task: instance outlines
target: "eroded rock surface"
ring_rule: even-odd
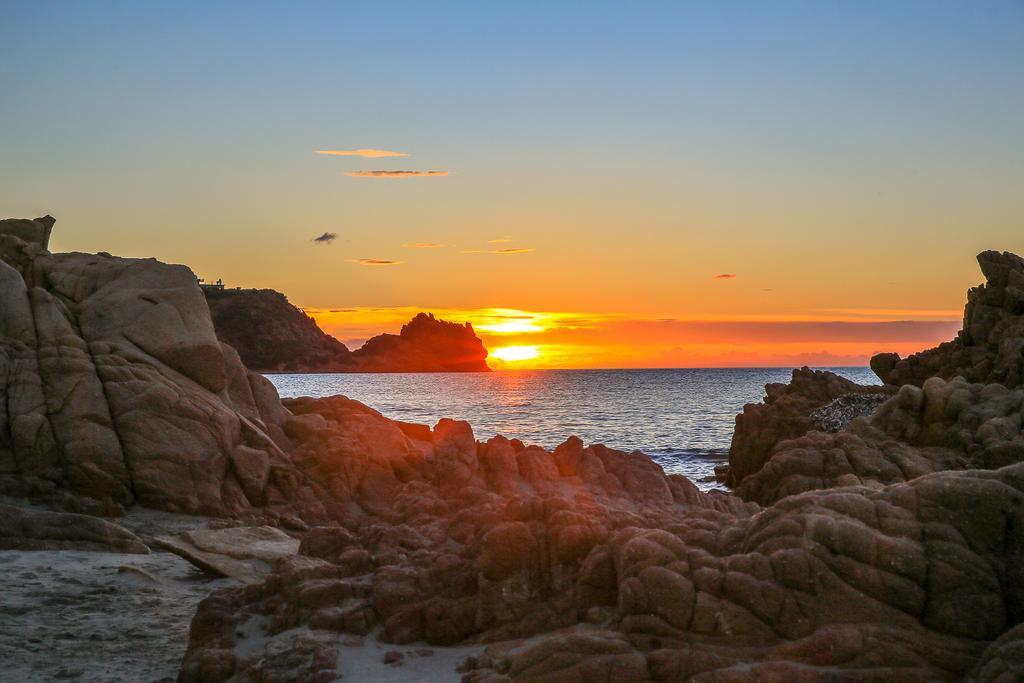
[[[337,674],[339,641],[372,633],[388,643],[492,644],[462,664],[463,681],[824,681],[1018,680],[1024,673],[1020,664],[1024,543],[1024,388],[936,377],[894,390],[858,386],[831,374],[796,370],[792,385],[768,387],[769,400],[738,417],[733,462],[739,496],[698,493],[686,479],[666,476],[647,459],[569,440],[552,453],[500,438],[476,444],[468,425],[444,420],[429,433],[401,426],[346,398],[289,401],[288,435],[296,444],[295,461],[327,486],[342,525],[310,530],[297,555],[282,562],[261,586],[216,595],[199,608],[182,672],[183,681],[237,679],[330,680]],[[247,646],[236,634],[260,632],[262,648]],[[291,655],[288,672],[271,660],[281,650]]]
[[[855,421],[846,430],[836,433],[811,432],[800,438],[779,444],[761,470],[741,483],[735,492],[747,499],[768,503],[805,491],[851,485],[866,485],[874,488],[910,480],[931,472],[967,469],[995,469],[1024,460],[1024,435],[1021,430],[1024,389],[1010,389],[998,384],[971,384],[960,377],[948,382],[937,377],[927,380],[922,388],[905,384],[897,395],[879,407],[870,419]]]
[[[703,493],[684,477],[666,474],[648,458],[596,446],[586,447],[575,437],[551,452],[500,437],[478,444],[468,424],[444,419],[428,433],[430,441],[409,437],[397,425],[355,401],[334,397],[287,402],[294,414],[289,433],[300,445],[293,454],[299,466],[313,468],[343,509],[343,526],[314,528],[305,536],[298,556],[281,561],[264,585],[211,598],[196,618],[192,646],[183,668],[185,680],[209,680],[221,675],[252,679],[264,674],[269,652],[241,649],[236,634],[257,622],[269,648],[284,635],[319,631],[318,641],[304,637],[300,646],[312,664],[295,675],[295,680],[333,677],[339,637],[379,631],[383,641],[449,646],[477,637],[492,640],[524,637],[604,616],[616,602],[617,579],[609,544],[619,531],[632,528],[661,528],[688,514],[706,521],[746,517],[757,508],[727,494]]]
[[[839,398],[878,393],[880,387],[865,387],[829,371],[812,370],[805,367],[793,371],[792,378],[789,384],[772,383],[765,386],[766,396],[762,403],[745,405],[741,414],[736,416],[736,425],[730,449],[728,484],[735,487],[748,476],[758,471],[767,460],[774,446],[783,441],[801,436],[816,427],[811,414]]]
[[[446,645],[531,639],[521,646],[497,645],[467,664],[464,680],[747,680],[735,672],[775,680],[820,680],[824,669],[854,680],[961,680],[993,641],[1024,617],[1020,578],[1014,569],[1024,554],[1024,463],[989,470],[939,471],[890,486],[840,485],[782,498],[764,510],[727,495],[699,493],[686,479],[667,476],[645,458],[570,441],[551,453],[498,438],[476,444],[467,424],[447,421],[435,427],[431,442],[395,442],[355,472],[357,445],[346,437],[373,433],[378,416],[352,402],[335,398],[303,403],[302,415],[323,417],[317,434],[338,488],[347,480],[349,507],[373,513],[347,515],[342,526],[315,528],[305,536],[299,555],[283,560],[262,585],[215,595],[203,603],[196,617],[182,675],[185,681],[240,679],[333,680],[341,638],[377,633],[384,642]],[[905,427],[901,435],[942,443],[963,430],[951,422],[942,430]],[[282,649],[290,654],[288,673],[273,657]],[[1008,410],[1021,407],[1005,395],[992,397]],[[253,650],[250,635],[255,628],[263,645]],[[947,389],[950,396],[970,385],[960,382]],[[875,419],[903,423],[890,412]],[[1006,456],[994,441],[990,457]]]
[[[217,340],[205,301],[189,268],[149,260],[77,253],[51,254],[5,222],[0,231],[0,492],[24,496],[62,498],[87,511],[114,513],[133,503],[173,511],[221,515],[243,513],[269,501],[287,500],[289,509],[301,509],[305,500],[316,510],[284,449],[289,446],[282,430],[286,415],[273,389],[264,378],[246,370],[234,352]]]

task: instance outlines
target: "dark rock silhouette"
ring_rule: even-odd
[[[897,354],[879,354],[872,358],[871,367],[885,383],[894,385],[913,384],[920,386],[930,377],[937,376],[948,380],[959,375],[972,382],[994,382],[1013,388],[1024,383],[1024,259],[1010,252],[984,251],[976,257],[987,282],[968,291],[963,328],[955,339],[902,360]]]
[[[482,343],[476,336],[470,323],[460,324],[436,319],[433,314],[419,313],[401,328],[400,335],[382,334],[370,339],[360,348],[352,352],[352,358],[358,371],[365,372],[470,372],[489,371],[486,361],[487,352]]]
[[[351,366],[351,353],[345,345],[321,330],[312,318],[290,303],[283,293],[267,289],[227,289],[203,288],[217,336],[236,350],[245,366],[256,371],[340,371]]]
[[[204,288],[218,338],[236,349],[246,367],[262,372],[469,372],[489,371],[486,361],[487,352],[469,323],[462,325],[436,319],[432,314],[420,313],[404,326],[399,335],[383,334],[372,338],[354,351],[320,329],[312,318],[290,303],[284,295],[273,290]]]

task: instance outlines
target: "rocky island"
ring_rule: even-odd
[[[203,290],[211,315],[217,338],[235,348],[246,367],[259,372],[488,372],[487,351],[469,323],[463,325],[437,319],[430,313],[420,313],[403,326],[399,334],[381,334],[370,339],[358,349],[350,350],[341,342],[321,330],[314,319],[292,304],[279,292],[267,289],[232,289],[204,286]]]
[[[396,422],[345,396],[285,400],[218,335],[206,300],[188,268],[145,259],[46,251],[52,220],[0,222],[0,487],[8,506],[0,510],[0,542],[15,590],[5,593],[0,651],[15,677],[203,681],[460,680],[471,683],[514,681],[1007,681],[1024,679],[1024,355],[1024,261],[1009,253],[985,252],[978,257],[987,282],[969,292],[963,332],[954,341],[910,358],[879,357],[871,364],[889,386],[864,388],[806,368],[738,416],[729,476],[735,492],[700,492],[685,476],[667,475],[648,457],[569,439],[551,451],[498,436],[480,443],[467,423],[444,419],[432,427]],[[78,597],[90,605],[88,633],[146,621],[154,609],[173,618],[205,594],[188,626],[164,624],[164,646],[151,646],[146,628],[126,629],[107,642],[65,625],[21,641],[53,608],[40,603],[41,552],[50,566],[102,585]],[[196,591],[169,561],[193,563],[222,578]],[[48,605],[69,603],[75,583],[57,585]],[[126,594],[139,597],[105,613],[102,606]]]

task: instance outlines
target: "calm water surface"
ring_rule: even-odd
[[[726,461],[735,419],[745,403],[761,401],[766,382],[788,382],[792,370],[781,368],[758,369],[577,370],[507,371],[488,373],[358,374],[267,374],[283,397],[344,395],[359,400],[392,418],[432,425],[443,416],[469,421],[478,439],[485,440],[498,433],[551,449],[573,434],[587,443],[601,443],[625,451],[640,450],[659,463],[667,472],[684,474],[706,489],[715,465]],[[878,380],[868,368],[828,368],[862,384],[878,384]]]

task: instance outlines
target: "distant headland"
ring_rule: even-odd
[[[488,372],[487,351],[469,323],[461,324],[441,320],[428,313],[419,313],[403,326],[399,334],[381,334],[370,339],[360,348],[351,350],[344,344],[321,330],[314,319],[289,302],[285,295],[272,289],[250,289],[228,288],[220,280],[210,284],[199,282],[210,309],[217,337],[237,350],[246,367],[262,372]]]

